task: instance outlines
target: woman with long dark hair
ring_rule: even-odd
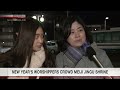
[[[5,53],[1,54],[0,57],[0,62],[4,62],[3,68],[4,67],[9,67],[26,68],[34,68],[51,67],[55,67],[54,60],[52,57],[52,55],[48,52],[46,47],[44,33],[44,29],[42,25],[39,21],[32,18],[26,18],[26,21],[22,21],[19,29],[19,33],[16,39],[16,42],[13,48]]]

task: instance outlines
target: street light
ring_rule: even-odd
[[[32,16],[33,19],[37,19],[37,17],[36,16]]]
[[[105,30],[107,29],[106,26],[107,28],[106,20],[110,18],[108,17],[106,17],[105,20]]]
[[[40,19],[41,22],[44,22],[44,15],[42,15]]]
[[[40,16],[41,15],[36,15],[31,17],[34,19],[36,19],[41,22],[44,22],[44,15]]]

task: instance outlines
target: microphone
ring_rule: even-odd
[[[96,56],[96,54],[95,50],[91,47],[87,47],[86,53],[87,53],[89,59],[92,60],[92,57],[94,59],[101,68],[103,68],[103,66],[99,61]]]
[[[103,67],[103,66],[99,61],[96,56],[96,54],[95,50],[91,47],[87,47],[86,52],[88,56],[89,59],[92,60],[91,58],[93,58],[102,69]],[[111,79],[113,78],[111,76],[107,76]]]

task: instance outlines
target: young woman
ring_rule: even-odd
[[[96,43],[94,42],[93,41],[92,36],[90,32],[86,27],[83,21],[77,16],[72,16],[74,17],[69,17],[65,20],[63,28],[64,36],[64,42],[62,50],[56,57],[56,67],[61,68],[96,68],[100,67],[95,61],[88,57],[87,53],[86,52],[88,47],[92,47],[93,49],[94,51],[95,49],[96,55],[98,59],[102,64],[103,66],[107,68],[112,67],[113,67],[113,66],[109,58],[105,52],[105,51],[97,47]],[[103,77],[60,77],[63,78],[105,78]]]
[[[41,23],[38,21],[32,18],[26,18],[26,21],[21,22],[20,28],[18,36],[16,40],[16,44],[15,45],[12,49],[7,52],[0,55],[0,62],[4,62],[3,67],[8,67],[8,68],[12,67],[23,68],[34,68],[51,67],[55,67],[54,58],[52,58],[52,56],[47,50],[45,42],[44,33],[44,29]]]

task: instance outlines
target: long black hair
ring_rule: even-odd
[[[33,44],[34,42],[37,29],[40,27],[43,29],[43,33],[44,32],[44,28],[42,24],[39,21],[32,18],[26,18],[26,20],[21,22],[19,29],[19,33],[14,46],[10,51],[6,52],[7,54],[5,55],[9,55],[11,59],[12,56],[13,61],[12,61],[14,66],[17,67],[23,67],[25,65],[26,61],[27,58],[28,60],[28,64],[27,66],[29,67],[31,60],[31,58],[33,50]],[[45,50],[45,63],[44,61],[43,67],[50,67],[54,66],[54,62],[51,58],[51,61],[48,55],[49,54],[46,47],[45,41],[44,39],[43,46]]]

